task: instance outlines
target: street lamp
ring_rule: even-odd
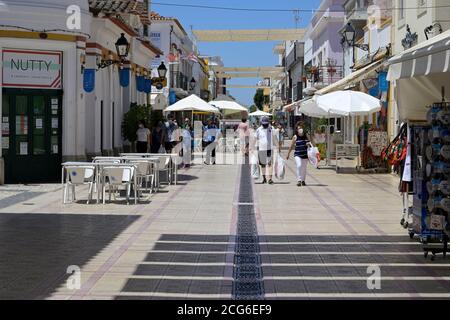
[[[190,81],[189,87],[192,92],[195,88],[196,84],[196,83],[195,79],[192,77],[192,79]]]
[[[354,48],[356,47],[364,51],[370,52],[369,51],[370,49],[368,44],[357,44],[355,40],[356,38],[356,32],[354,28],[351,23],[348,23],[345,28],[343,34],[343,38],[341,42],[342,43],[346,42],[348,46],[353,48],[353,62],[354,64],[356,59],[355,54],[355,50]]]
[[[107,67],[114,64],[122,64],[128,55],[130,47],[130,45],[128,41],[125,37],[125,33],[121,33],[121,35],[115,44],[116,50],[116,52],[119,58],[119,60],[106,59],[102,59],[97,63],[98,69],[106,68]]]
[[[165,62],[161,62],[160,66],[157,68],[158,74],[160,78],[165,78],[167,73],[167,69],[164,63]]]
[[[167,69],[163,61],[157,69],[158,73],[158,77],[154,77],[151,79],[153,86],[155,86],[159,91],[167,85],[167,80],[166,76],[167,72]]]
[[[128,56],[130,45],[126,38],[124,33],[121,33],[121,35],[119,39],[115,43],[117,54],[122,61]]]
[[[346,42],[349,46],[353,46],[355,42],[356,32],[351,23],[348,23],[345,28],[344,33],[344,38]]]

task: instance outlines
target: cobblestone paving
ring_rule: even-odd
[[[243,189],[241,166],[233,165],[197,166],[180,171],[180,185],[165,187],[158,193],[137,205],[127,205],[123,202],[86,205],[87,188],[76,190],[80,201],[65,205],[61,203],[62,192],[59,185],[25,186],[0,186],[0,299],[223,299],[232,299],[237,266],[253,265],[258,267],[239,270],[244,275],[250,275],[261,282],[263,299],[391,298],[450,298],[450,262],[438,256],[434,262],[424,259],[419,243],[408,238],[407,232],[400,226],[401,199],[396,190],[398,181],[391,175],[373,175],[337,174],[331,170],[309,168],[306,187],[297,187],[293,173],[294,163],[290,159],[286,180],[270,185],[252,181]],[[236,238],[240,206],[253,208],[257,230],[258,254],[240,255],[235,253],[243,239]],[[368,268],[372,265],[379,266],[381,273],[381,290],[370,290],[367,286]],[[68,266],[78,266],[81,271],[81,288],[68,288]],[[241,202],[243,193],[251,195],[247,203]]]

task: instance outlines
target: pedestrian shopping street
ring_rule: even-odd
[[[0,255],[0,299],[256,299],[375,298],[450,298],[450,264],[439,254],[434,261],[424,258],[420,242],[410,239],[407,232],[400,224],[402,202],[397,189],[398,177],[388,174],[336,174],[334,170],[308,168],[307,186],[297,188],[294,176],[295,164],[289,159],[286,179],[272,185],[260,184],[251,177],[249,165],[198,165],[179,171],[179,184],[164,187],[147,201],[134,205],[117,202],[103,204],[86,204],[87,188],[77,190],[78,202],[64,205],[60,202],[62,190],[59,184],[33,185],[6,185],[0,187],[0,236],[2,244]],[[368,266],[380,267],[381,289],[368,289]],[[81,269],[81,288],[73,289],[69,285],[70,265]]]

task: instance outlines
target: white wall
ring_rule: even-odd
[[[67,8],[72,5],[77,5],[81,10],[81,30],[77,30],[89,34],[90,32],[90,25],[91,17],[88,6],[88,1],[84,0],[5,0],[1,0],[2,6],[0,13],[0,18],[1,24],[19,26],[37,30],[48,29],[61,29],[71,31],[67,27],[66,22],[69,16],[66,12]]]
[[[423,9],[413,9],[405,10],[405,19],[400,19],[400,10],[394,10],[394,17],[396,26],[395,33],[396,31],[394,50],[395,54],[402,52],[405,49],[402,47],[401,40],[406,36],[406,26],[409,25],[412,33],[417,32],[418,38],[418,43],[425,41],[426,39],[424,32],[425,28],[431,25],[435,22],[440,22],[444,31],[450,29],[450,9],[441,7],[449,4],[448,0],[427,0]],[[397,7],[398,7],[398,0],[394,0]],[[413,7],[418,7],[415,3]],[[407,4],[410,1],[406,1]]]

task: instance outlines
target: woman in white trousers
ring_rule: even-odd
[[[296,164],[297,182],[297,186],[306,186],[306,180],[308,160],[308,146],[312,146],[300,122],[296,126],[296,131],[294,135],[288,152],[287,158],[288,160],[293,149],[294,151],[294,157]]]

